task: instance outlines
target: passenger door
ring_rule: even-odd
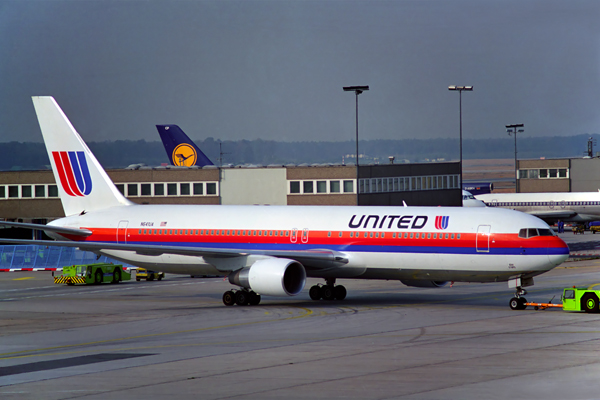
[[[491,229],[491,225],[480,225],[478,227],[476,239],[476,252],[489,252],[489,238]]]
[[[128,221],[122,220],[124,221],[119,221],[119,223],[117,231],[117,243],[126,243],[127,241],[127,231]]]

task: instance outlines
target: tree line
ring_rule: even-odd
[[[194,141],[215,164],[252,164],[256,165],[287,164],[339,163],[354,164],[355,154],[355,141],[337,142],[285,142],[261,140],[220,141],[210,138]],[[393,156],[396,162],[421,162],[438,159],[455,160],[459,158],[459,139],[404,139],[402,140],[371,140],[359,142],[359,151],[362,156],[361,163],[388,163],[388,157]],[[170,162],[161,141],[129,140],[116,141],[92,142],[87,144],[105,168],[124,168],[132,164],[145,164],[151,166],[157,166]],[[518,137],[518,159],[574,157],[580,157],[587,154],[587,142],[590,137],[597,138],[597,134],[584,134],[567,137]],[[50,164],[44,144],[33,142],[8,142],[0,144],[0,170],[31,170],[48,169]],[[463,139],[463,159],[491,159],[514,158],[514,139],[509,138],[501,139]]]

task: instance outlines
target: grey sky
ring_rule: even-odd
[[[344,85],[370,85],[371,90],[359,96],[360,139],[388,139],[458,137],[458,92],[448,92],[448,85],[474,85],[474,92],[463,94],[463,138],[506,137],[504,124],[523,123],[528,136],[550,136],[600,132],[600,0],[484,1],[188,1],[0,1],[0,142],[42,140],[30,97],[34,95],[53,95],[81,134],[88,141],[131,139],[159,140],[154,124],[178,124],[193,138],[303,140],[354,140],[354,94],[341,91]]]

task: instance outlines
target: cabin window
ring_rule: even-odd
[[[461,235],[460,233],[457,235],[457,239],[461,239]]]
[[[364,234],[364,238],[367,238],[368,236],[368,232],[365,232]]]
[[[445,235],[445,239],[448,239],[449,238],[449,234],[447,232]]]
[[[343,235],[341,231],[339,233],[339,237],[343,237],[341,236]]]
[[[413,233],[410,233],[410,239],[413,239]]]
[[[428,233],[427,236],[428,239],[432,238],[431,237],[431,233]]]
[[[454,234],[451,234],[451,239],[454,239]]]
[[[328,237],[331,237],[331,232],[328,232]]]
[[[385,233],[381,233],[381,238],[384,238],[385,237]]]

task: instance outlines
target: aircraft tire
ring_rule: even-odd
[[[249,303],[249,293],[243,290],[240,290],[235,293],[235,303],[241,306],[250,304]]]
[[[520,299],[516,297],[514,297],[509,301],[509,305],[512,310],[520,310],[520,304],[521,306]]]
[[[334,289],[332,286],[328,285],[325,285],[320,288],[322,298],[325,300],[335,300]]]
[[[344,300],[346,297],[347,293],[346,288],[342,285],[338,285],[334,287],[334,296],[336,300]]]
[[[235,294],[231,291],[226,291],[223,296],[223,303],[227,306],[233,306],[235,303]]]
[[[319,286],[317,285],[315,285],[311,287],[309,291],[309,295],[311,299],[316,301],[321,299],[321,291]]]
[[[518,309],[523,310],[525,310],[527,307],[528,306],[524,303],[527,303],[527,300],[525,298],[521,297],[520,299],[519,297],[520,304],[520,308]]]
[[[250,305],[257,305],[259,304],[261,300],[261,296],[258,294],[254,292],[249,292],[249,296],[248,303]]]

